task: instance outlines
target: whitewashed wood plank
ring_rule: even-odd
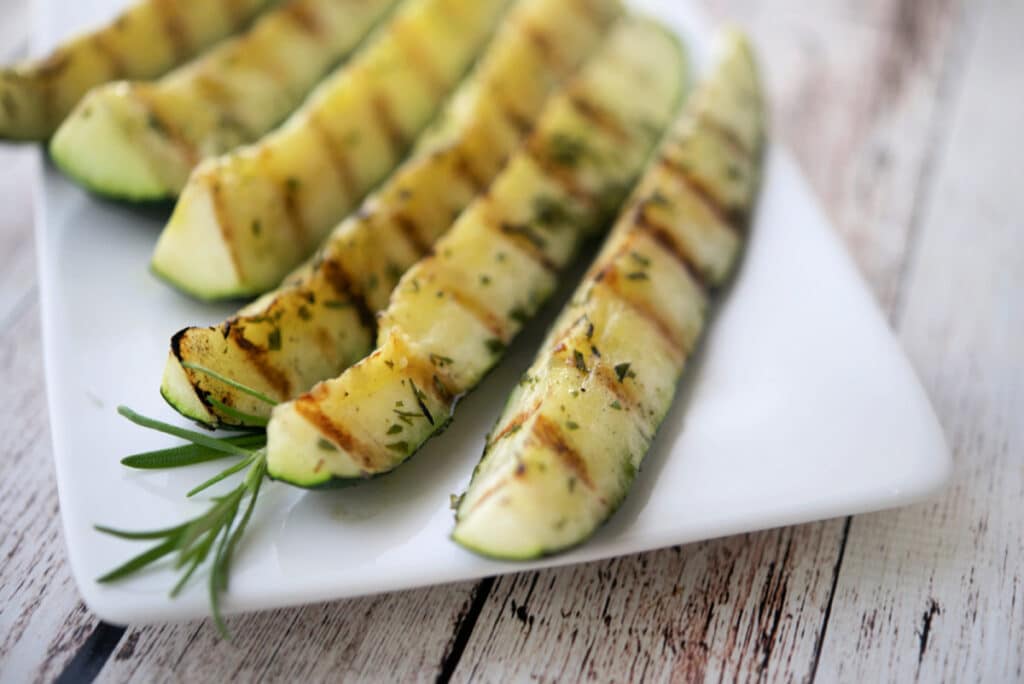
[[[34,294],[30,294],[0,329],[0,417],[0,433],[3,446],[0,461],[0,557],[0,672],[4,681],[47,681],[59,674],[93,630],[97,622],[82,605],[69,572],[59,516],[43,384],[39,340],[39,312]],[[6,254],[0,258],[0,268],[15,265]],[[33,261],[30,250],[18,258]]]
[[[233,618],[227,621],[234,641],[228,647],[209,622],[130,629],[100,674],[99,682],[226,681],[379,681],[424,682],[437,679],[461,618],[469,609],[473,583],[462,584],[391,594]]]
[[[990,2],[976,38],[947,143],[943,147],[935,191],[925,216],[923,235],[913,265],[900,334],[932,397],[955,450],[956,478],[948,493],[930,505],[859,518],[853,523],[819,671],[823,680],[862,681],[883,672],[893,681],[1024,681],[1024,486],[1024,305],[1024,198],[1020,184],[1020,125],[1024,118],[1024,90],[1020,86],[1020,28],[1024,23],[1024,4],[1007,0]]]
[[[821,635],[844,542],[843,520],[707,543],[594,565],[498,580],[456,673],[458,680],[504,681],[532,677],[549,680],[589,678],[631,681],[642,673],[654,680],[808,679],[814,674]],[[916,204],[928,183],[934,132],[942,127],[944,101],[938,97],[955,61],[959,11],[951,2],[915,6],[920,16],[894,15],[889,3],[866,6],[877,13],[857,21],[839,20],[848,9],[843,3],[819,3],[812,12],[775,13],[774,8],[740,1],[713,3],[716,14],[736,18],[753,33],[763,61],[774,105],[777,136],[793,146],[886,309],[895,310],[909,244],[913,241]]]
[[[33,244],[32,228],[33,214],[31,189],[36,160],[30,148],[0,145],[0,229],[0,327],[33,295],[35,284],[35,254]]]

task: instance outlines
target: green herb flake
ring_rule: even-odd
[[[453,364],[453,360],[449,357],[431,353],[430,358],[431,362],[436,366],[443,367]]]
[[[617,400],[614,400],[610,405],[611,408],[615,410],[621,411],[622,407],[621,403]]]
[[[627,279],[637,281],[645,280],[649,280],[649,277],[647,273],[639,271],[635,272],[631,272],[626,275]]]
[[[479,277],[480,284],[483,286],[488,286],[492,283],[491,277],[485,274],[481,274]]]
[[[651,262],[649,258],[633,250],[630,254],[631,258],[642,266],[646,267],[650,266]]]
[[[404,454],[408,452],[409,446],[407,442],[403,441],[399,441],[385,445],[387,449],[400,453]]]
[[[282,344],[280,329],[275,327],[269,334],[267,340],[267,346],[270,351],[280,351]]]
[[[515,307],[508,314],[509,318],[521,324],[525,324],[529,319],[529,313],[522,307]]]
[[[585,145],[582,139],[558,132],[551,136],[548,142],[548,150],[550,158],[555,162],[563,166],[574,166],[578,164],[587,150]]]
[[[574,350],[573,354],[575,366],[577,369],[585,373],[590,372],[586,365],[584,355],[578,350]]]
[[[328,440],[323,438],[319,438],[318,442],[318,446],[321,450],[333,452],[337,452],[338,448],[334,444]]]
[[[262,229],[262,225],[260,219],[254,219],[251,223],[251,231],[254,236],[260,236]]]
[[[297,310],[298,315],[303,321],[307,321],[311,320],[312,316],[310,311],[307,306],[301,305]]]
[[[350,307],[351,305],[348,301],[334,300],[326,300],[323,302],[323,306],[329,309],[341,309]]]
[[[566,427],[570,430],[575,430],[579,429],[579,424],[571,420],[566,422]]]
[[[614,369],[619,382],[622,383],[624,379],[630,371],[631,364],[629,362],[617,364]]]
[[[485,345],[489,351],[493,354],[499,354],[503,352],[505,348],[505,344],[500,340],[496,338],[491,338],[486,341]]]
[[[391,425],[386,434],[391,435],[397,434],[402,432],[404,428],[398,424]]]
[[[533,204],[534,222],[538,224],[549,228],[567,224],[571,221],[571,214],[563,203],[551,197],[542,195],[535,198]]]

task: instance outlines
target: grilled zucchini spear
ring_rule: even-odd
[[[204,56],[155,82],[118,82],[92,90],[62,124],[51,142],[51,155],[63,171],[97,193],[134,200],[152,200],[176,196],[199,160],[223,153],[260,137],[296,108],[325,72],[351,51],[397,0],[291,0],[261,17],[247,33],[222,43]]]
[[[132,6],[107,25],[63,43],[45,58],[28,61],[13,67],[0,69],[0,139],[41,140],[48,139],[83,95],[94,86],[122,78],[146,79],[153,78],[186,61],[216,41],[241,29],[256,15],[275,0],[145,0]]]
[[[156,247],[152,263],[154,272],[184,291],[206,300],[259,294],[278,285],[285,276],[314,250],[324,237],[404,156],[410,143],[425,126],[465,72],[498,23],[510,0],[408,0],[394,17],[349,64],[331,76],[283,126],[257,143],[202,163],[194,170]]]
[[[274,409],[268,428],[268,474],[300,486],[312,487],[389,472],[411,456],[424,442],[447,425],[458,397],[471,390],[500,358],[505,347],[554,290],[559,271],[573,259],[582,240],[599,232],[640,173],[657,139],[677,108],[684,80],[684,59],[677,40],[655,23],[632,18],[617,25],[605,45],[568,88],[548,106],[524,150],[513,158],[486,195],[473,203],[435,247],[435,254],[420,261],[403,276],[382,316],[377,350],[336,379],[317,385],[311,392]]]
[[[208,375],[185,367],[189,364],[204,367],[246,384],[279,401],[291,400],[321,380],[335,377],[371,351],[376,327],[373,314],[385,307],[400,275],[426,253],[456,215],[487,187],[531,129],[546,100],[598,45],[622,10],[619,0],[525,0],[516,7],[474,72],[449,103],[436,126],[425,134],[413,155],[354,215],[335,228],[316,258],[283,286],[214,328],[186,328],[173,338],[161,390],[168,402],[186,416],[210,426],[239,423],[221,404],[252,415],[269,416],[268,405]]]
[[[721,62],[696,93],[575,296],[553,328],[541,352],[516,389],[489,439],[482,459],[458,507],[454,538],[460,545],[485,555],[507,559],[527,559],[556,552],[586,540],[622,501],[674,397],[679,377],[706,323],[708,302],[735,265],[758,185],[763,129],[761,93],[751,53],[744,38],[734,32],[723,40]]]

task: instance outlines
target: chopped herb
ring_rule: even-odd
[[[453,363],[453,359],[449,357],[443,356],[437,354],[431,353],[430,355],[430,359],[433,364],[437,366],[443,367],[449,365]]]
[[[334,452],[338,451],[337,447],[331,442],[321,437],[318,441],[318,447],[323,450],[328,451]]]
[[[615,371],[619,382],[621,383],[630,371],[631,363],[625,362],[627,363],[621,363],[615,366]]]
[[[627,279],[632,280],[649,280],[649,277],[647,273],[637,271],[639,272],[631,272],[626,275]]]
[[[525,324],[529,319],[529,314],[523,307],[515,307],[508,314],[509,318],[521,324]]]
[[[645,267],[650,266],[651,262],[649,258],[633,250],[630,255],[634,260],[640,264]]]
[[[534,221],[538,224],[549,228],[569,223],[572,217],[570,213],[563,203],[551,197],[545,196],[540,196],[535,198],[533,203]]]
[[[612,409],[621,411],[622,409],[621,403],[617,400],[615,400],[609,405]]]
[[[490,276],[484,274],[480,274],[479,278],[481,285],[486,286],[492,282]]]
[[[282,342],[281,341],[281,333],[280,329],[275,327],[269,334],[267,340],[267,348],[272,351],[277,351],[281,349]]]
[[[418,405],[423,415],[431,425],[435,424],[434,418],[424,402],[425,396],[422,391],[418,388],[414,382],[410,379],[409,382],[411,388]]]
[[[601,358],[601,354],[597,347],[593,345],[591,345],[590,349],[593,356],[598,357],[596,358]]]
[[[379,285],[379,279],[377,273],[372,273],[369,277],[367,283],[367,290],[372,291],[376,289]]]
[[[251,223],[251,231],[255,237],[261,235],[262,225],[260,219],[254,219]]]
[[[580,138],[572,137],[563,133],[556,133],[549,139],[549,152],[551,160],[563,166],[575,166],[587,151],[584,143]]]
[[[568,488],[569,492],[573,492],[575,488],[576,484],[576,478],[574,477],[570,477],[568,481]]]
[[[500,251],[496,253],[495,257],[498,262],[503,262],[506,260],[507,256],[505,252]]]
[[[574,350],[573,354],[574,358],[574,362],[577,369],[585,373],[590,372],[586,365],[584,356],[579,350]]]
[[[303,321],[307,321],[311,320],[312,316],[310,311],[306,305],[302,305],[298,308],[297,312],[299,316]]]
[[[592,322],[588,322],[588,327],[587,331],[586,336],[588,340],[592,339],[595,330],[595,326]]]
[[[520,235],[537,248],[542,250],[546,245],[546,240],[529,226],[522,224],[517,224],[509,222],[505,222],[501,224],[501,230],[505,233],[511,235]]]
[[[408,452],[409,446],[407,442],[403,441],[399,441],[384,445],[390,450],[395,451],[404,454]]]
[[[726,174],[730,180],[738,180],[742,179],[743,175],[743,171],[737,164],[733,163],[729,163],[726,167]]]
[[[450,506],[451,510],[457,510],[460,504],[462,499],[462,495],[450,494]]]
[[[388,435],[392,435],[397,434],[402,432],[404,428],[398,424],[394,424],[390,426],[387,432]]]
[[[579,424],[573,421],[567,421],[566,423],[566,427],[570,430],[576,430],[579,428]]]
[[[393,361],[389,359],[385,359],[384,362],[388,367],[388,368],[393,369],[394,367],[394,363]]]
[[[486,340],[485,345],[489,351],[493,354],[499,354],[503,352],[505,348],[504,344],[501,340],[494,338]]]
[[[288,177],[286,181],[286,185],[288,193],[293,193],[297,192],[300,186],[300,180],[295,177]]]
[[[350,302],[338,300],[325,300],[322,305],[330,309],[339,309],[346,308],[351,306]]]

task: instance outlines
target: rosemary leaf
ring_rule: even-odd
[[[207,399],[217,410],[225,415],[241,422],[243,427],[266,428],[269,420],[265,417],[259,416],[241,411],[220,401],[214,397],[210,396]]]
[[[189,466],[222,459],[232,455],[223,451],[216,451],[205,446],[194,444],[186,444],[180,446],[131,455],[121,460],[121,464],[136,469],[168,469]],[[266,444],[266,434],[246,434],[225,438],[221,440],[236,446],[259,448]]]
[[[230,467],[189,491],[185,496],[190,498],[220,482],[234,474],[243,470],[252,464],[255,457],[240,461]]]
[[[96,580],[101,583],[108,583],[132,574],[175,551],[178,541],[176,537],[172,537],[136,556]]]
[[[129,540],[141,540],[162,539],[171,537],[184,531],[187,527],[189,523],[185,523],[174,527],[148,531],[139,531],[135,532],[120,530],[99,525],[95,525],[94,529],[102,533],[119,538]]]
[[[221,382],[272,406],[276,406],[278,402],[262,393],[239,382],[228,377],[199,365],[187,362],[182,362],[182,367],[205,374]]]
[[[195,444],[217,451],[232,454],[247,456],[253,455],[254,451],[208,435],[165,423],[139,414],[124,406],[120,406],[117,411],[123,416],[135,424],[188,440]]]

